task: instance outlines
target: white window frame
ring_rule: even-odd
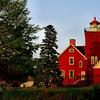
[[[64,78],[65,78],[65,70],[59,70],[61,71],[61,75],[60,76]]]
[[[98,56],[95,56],[95,63],[99,62],[98,61]]]
[[[74,52],[74,49],[69,49],[69,52],[72,53]]]
[[[79,62],[79,67],[82,68],[83,63],[81,59]]]
[[[98,61],[98,56],[91,56],[91,65],[93,65],[97,63]]]
[[[95,64],[95,60],[94,56],[91,56],[91,65],[94,65]]]
[[[69,78],[75,78],[74,77],[74,70],[69,70]],[[73,72],[73,76],[71,77],[71,72]]]
[[[81,71],[81,80],[85,80],[85,75],[86,75],[85,71]]]
[[[69,57],[69,65],[74,65],[74,57]],[[73,63],[71,63],[71,59],[73,59]]]

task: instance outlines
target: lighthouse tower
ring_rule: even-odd
[[[87,74],[88,77],[88,79],[91,83],[93,79],[92,80],[93,76],[92,72],[93,70],[93,66],[97,63],[100,58],[100,22],[96,20],[96,18],[95,16],[92,22],[90,22],[90,27],[85,29],[84,31],[85,35],[85,52],[87,59],[87,70],[88,76]]]

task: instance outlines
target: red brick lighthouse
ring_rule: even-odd
[[[94,76],[93,78],[93,68],[96,63],[97,63],[100,58],[100,22],[96,20],[96,18],[95,16],[92,22],[90,22],[90,27],[85,29],[84,31],[85,35],[85,54],[87,58],[87,76],[88,80],[90,83],[93,82],[94,78],[93,80]]]

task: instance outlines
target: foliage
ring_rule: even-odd
[[[39,27],[34,25],[30,24],[30,20],[32,20],[28,17],[29,13],[28,9],[26,8],[27,2],[27,0],[0,0],[0,63],[1,63],[0,67],[2,68],[2,61],[7,61],[8,64],[10,69],[19,70],[17,71],[20,72],[27,74],[32,74],[32,69],[34,64],[33,63],[33,53],[38,49],[38,45],[37,45],[34,43],[33,42],[34,39],[38,39],[37,38],[35,35],[35,34],[39,29]],[[4,62],[3,65],[4,66],[6,66],[6,68],[8,68],[7,66]],[[11,70],[10,74],[12,72]],[[14,68],[11,68],[12,67]]]
[[[57,36],[56,38],[57,33],[53,26],[51,25],[49,25],[44,28],[45,30],[45,39],[43,39],[41,46],[41,50],[40,54],[41,64],[40,68],[41,72],[41,76],[43,79],[43,80],[47,82],[51,79],[53,83],[59,84],[60,83],[59,79],[60,81],[60,71],[58,69],[58,54],[57,49],[58,47],[56,43],[57,41]]]

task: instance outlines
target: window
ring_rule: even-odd
[[[79,67],[82,67],[82,61],[79,61]]]
[[[65,70],[61,70],[61,75],[59,76],[64,77],[65,77]]]
[[[95,57],[95,63],[99,62],[98,61],[98,57],[96,55]]]
[[[91,63],[93,66],[94,62],[94,56],[91,56]]]
[[[74,49],[69,49],[69,52],[72,53],[74,52]]]
[[[81,80],[85,80],[85,71],[81,71]]]
[[[69,65],[74,65],[74,57],[69,57]]]
[[[96,56],[91,56],[91,64],[93,65],[97,63],[98,61],[98,57]]]
[[[69,70],[69,78],[74,78],[74,70]]]

